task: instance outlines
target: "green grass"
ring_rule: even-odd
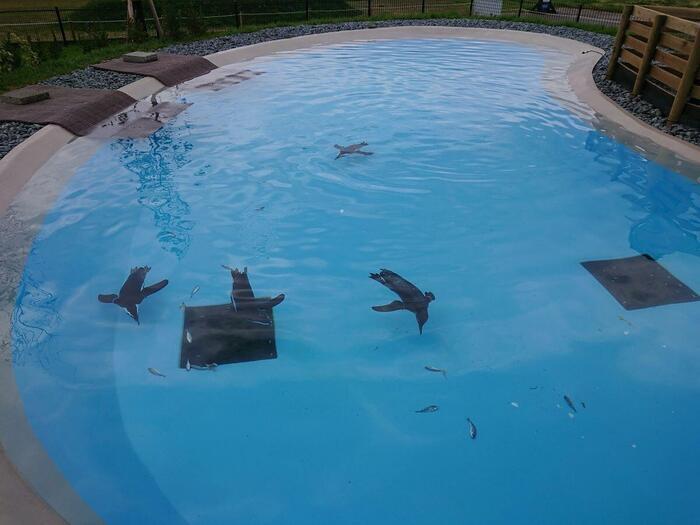
[[[60,8],[79,8],[84,6],[89,0],[2,0],[0,3],[0,10],[39,9],[52,9],[56,6]]]

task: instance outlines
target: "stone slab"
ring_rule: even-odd
[[[127,53],[122,56],[124,62],[137,63],[144,63],[153,62],[158,60],[158,55],[154,52],[148,52],[136,51],[134,52]]]

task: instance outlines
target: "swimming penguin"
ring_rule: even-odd
[[[128,277],[121,288],[118,294],[102,294],[98,295],[98,300],[103,303],[112,303],[124,308],[135,321],[140,324],[137,305],[141,303],[145,298],[157,292],[168,285],[168,280],[163,280],[153,285],[146,287],[142,287],[147,274],[151,268],[147,266],[132,268]]]
[[[241,272],[236,268],[232,268],[225,265],[221,265],[226,269],[230,270],[232,278],[231,304],[235,311],[270,309],[280,304],[285,298],[285,294],[280,294],[273,298],[255,298],[248,278],[247,267]]]
[[[368,145],[368,143],[364,141],[358,144],[354,144],[347,146],[342,146],[335,143],[334,147],[339,150],[336,160],[341,157],[347,155],[354,154],[358,154],[368,156],[374,153],[362,151],[360,149]]]
[[[394,292],[400,297],[401,301],[394,301],[386,305],[380,306],[373,306],[372,309],[379,312],[390,312],[400,310],[408,310],[415,314],[421,335],[423,326],[428,321],[428,304],[436,299],[432,292],[421,292],[416,286],[397,274],[387,269],[381,269],[379,274],[374,273],[370,273],[370,278],[382,284]]]

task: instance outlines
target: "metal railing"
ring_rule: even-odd
[[[611,28],[618,27],[621,16],[619,12],[588,8],[584,4],[560,6],[556,8],[556,13],[544,13],[534,10],[535,0],[282,0],[267,0],[262,3],[244,0],[199,0],[196,16],[207,29],[215,31],[235,27],[240,29],[245,26],[339,18],[346,19],[391,16],[440,15],[523,18],[557,22],[576,22]],[[106,33],[108,38],[126,38],[126,9],[115,9],[112,3],[110,9],[46,8],[42,9],[0,10],[0,37],[13,33],[31,38],[36,41],[55,41],[64,43],[88,39],[97,32]],[[153,20],[141,13],[141,18],[150,34],[154,34]],[[178,17],[180,21],[187,21],[188,15],[181,13]],[[167,20],[162,12],[161,17]]]

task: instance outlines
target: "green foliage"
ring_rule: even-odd
[[[180,4],[179,0],[162,0],[160,13],[162,26],[166,36],[176,40],[182,38],[183,34],[183,28],[180,20],[179,5]]]
[[[188,34],[194,36],[200,36],[206,32],[206,27],[201,12],[201,4],[195,0],[190,0],[183,3],[183,6],[180,12],[183,22]]]
[[[87,38],[80,42],[84,52],[88,52],[97,49],[107,47],[109,44],[109,36],[106,30],[98,23],[91,23],[87,25]]]
[[[19,36],[11,32],[0,46],[0,71],[10,72],[21,67],[32,68],[37,66],[40,62],[38,53],[34,49],[31,42],[28,37]]]

